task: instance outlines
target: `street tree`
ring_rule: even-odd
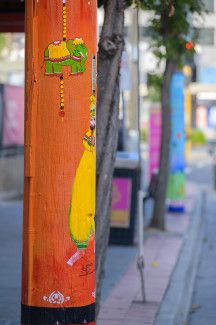
[[[120,64],[124,43],[124,18],[125,0],[106,0],[97,2],[99,6],[103,5],[104,9],[104,20],[99,40],[98,59],[98,87],[97,110],[97,183],[96,200],[97,204],[96,209],[96,260],[97,290],[96,294],[97,300],[97,313],[99,310],[99,305],[101,294],[102,282],[104,274],[104,265],[109,236],[111,203],[112,185],[112,179],[114,168],[115,156],[117,148],[118,132],[119,92],[119,80]]]
[[[165,228],[166,194],[169,172],[171,125],[170,89],[170,85],[173,74],[176,69],[180,67],[189,51],[193,54],[196,36],[193,32],[193,18],[201,16],[204,10],[203,0],[140,0],[139,3],[142,8],[152,12],[152,18],[149,22],[148,30],[151,37],[151,45],[154,55],[157,57],[159,64],[163,61],[165,69],[160,78],[156,79],[161,80],[160,87],[160,96],[162,112],[162,132],[160,156],[159,170],[157,187],[152,222],[152,226],[156,227],[163,230]],[[190,49],[188,48],[187,44],[191,44]]]

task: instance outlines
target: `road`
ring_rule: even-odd
[[[191,308],[191,312],[189,318],[189,325],[215,325],[216,323],[216,266],[216,238],[215,234],[216,230],[216,216],[215,212],[216,206],[216,194],[211,191],[208,191],[206,197],[206,204],[204,212],[205,216],[205,231],[202,245],[202,249],[197,273],[193,296]]]
[[[194,182],[203,187],[207,189],[212,189],[214,185],[214,172],[212,162],[212,158],[206,151],[203,151],[199,152],[194,152],[186,168],[187,181],[188,180]]]
[[[200,157],[196,157],[189,165],[187,169],[187,178],[192,181],[194,181],[206,190],[206,200],[204,210],[204,216],[205,220],[204,225],[205,226],[200,258],[197,273],[189,318],[188,325],[216,325],[216,270],[216,238],[215,234],[216,230],[216,215],[215,211],[216,207],[216,193],[213,189],[214,185],[214,175],[212,163],[212,158],[209,156],[202,156]]]

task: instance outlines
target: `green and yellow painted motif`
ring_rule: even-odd
[[[71,69],[71,75],[77,75],[85,71],[85,64],[88,55],[88,51],[86,47],[82,38],[76,38],[75,40],[71,39],[67,41],[56,41],[48,45],[44,53],[46,70],[46,75],[51,75],[51,76],[55,75],[59,76],[62,75],[62,66],[69,66]]]
[[[68,39],[67,41],[67,13],[66,0],[62,0],[62,14],[63,32],[63,36],[62,40],[58,40],[54,41],[48,45],[44,52],[45,71],[45,75],[50,76],[58,76],[60,79],[60,108],[59,115],[63,118],[65,114],[64,107],[65,109],[64,92],[64,84],[63,67],[70,67],[70,76],[76,76],[85,72],[85,63],[87,59],[88,55],[88,51],[86,46],[82,38]]]

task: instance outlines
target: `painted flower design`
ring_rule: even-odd
[[[44,300],[49,302],[51,304],[62,304],[66,301],[69,301],[70,299],[70,298],[68,295],[66,298],[58,291],[54,291],[48,296],[44,296],[43,298]]]

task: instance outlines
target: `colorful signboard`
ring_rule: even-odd
[[[113,181],[112,203],[111,223],[111,227],[120,228],[128,228],[130,225],[130,219],[131,201],[132,179],[130,178],[114,178]]]
[[[24,146],[24,91],[23,87],[19,87],[6,85],[5,84],[3,92],[4,101],[3,116],[3,124],[2,145],[3,147],[10,146]]]
[[[180,72],[176,72],[173,76],[171,83],[171,91],[170,95],[171,107],[171,136],[170,151],[171,149],[170,158],[170,174],[168,186],[168,191],[167,196],[170,201],[169,206],[169,210],[175,212],[184,212],[184,204],[183,202],[185,194],[185,176],[184,172],[185,166],[185,138],[184,115],[184,104],[185,100],[184,96],[185,80],[184,74]]]
[[[159,106],[153,106],[150,111],[149,132],[149,174],[150,178],[153,173],[157,173],[159,168],[160,149],[161,141],[161,110]]]

